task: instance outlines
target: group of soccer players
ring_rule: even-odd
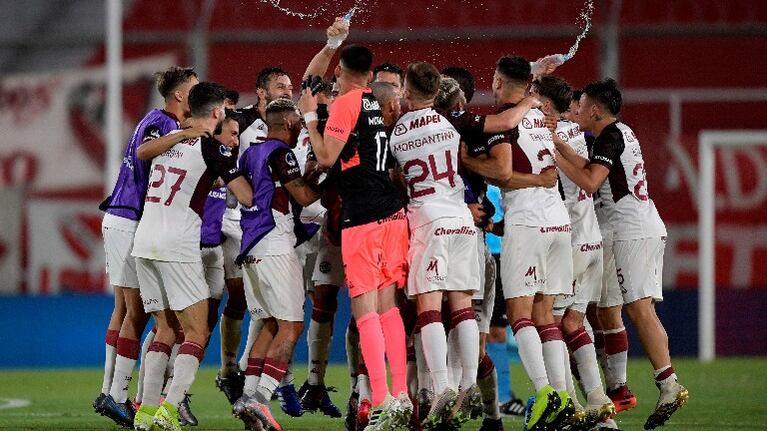
[[[666,229],[649,197],[640,144],[631,129],[618,120],[622,97],[613,80],[595,82],[576,93],[563,78],[550,75],[558,66],[550,56],[531,63],[520,57],[500,57],[491,80],[497,113],[483,116],[468,110],[474,83],[466,69],[452,68],[441,73],[431,64],[416,61],[403,70],[389,63],[373,68],[373,52],[361,45],[345,46],[331,80],[323,79],[338,48],[329,42],[310,62],[304,74],[300,101],[294,103],[291,79],[281,68],[265,68],[257,77],[258,104],[237,109],[237,94],[211,82],[199,82],[192,69],[173,67],[158,74],[158,89],[166,104],[142,119],[128,144],[114,192],[100,207],[106,211],[102,225],[109,279],[115,290],[115,305],[107,331],[104,381],[93,408],[125,427],[172,430],[198,423],[189,406],[189,391],[216,323],[224,289],[229,293],[220,321],[222,362],[216,382],[248,430],[282,430],[269,405],[275,395],[286,413],[296,417],[310,410],[340,418],[341,412],[330,400],[324,379],[339,291],[348,288],[353,317],[345,332],[352,391],[345,423],[349,430],[456,429],[469,419],[483,416],[482,430],[503,430],[498,407],[496,373],[485,346],[496,293],[495,262],[483,240],[487,231],[503,237],[500,265],[502,294],[523,365],[536,390],[525,419],[526,430],[617,429],[612,416],[637,404],[626,383],[627,339],[621,314],[624,303],[653,367],[660,397],[644,428],[660,427],[689,398],[671,366],[667,337],[653,305],[662,299],[661,276]],[[312,299],[312,317],[307,333],[309,359],[307,380],[296,393],[290,368],[294,348],[303,331],[305,295]],[[496,210],[486,196],[488,183],[503,190],[503,221],[492,222]],[[349,24],[339,18],[327,30],[328,39],[346,39]],[[237,359],[245,310],[251,315],[245,352]],[[140,356],[138,394],[129,400],[129,383]],[[151,316],[155,325],[142,344],[140,339]],[[585,406],[578,401],[576,382],[585,398]]]

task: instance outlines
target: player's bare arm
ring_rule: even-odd
[[[136,152],[137,157],[141,160],[150,160],[168,150],[176,144],[187,139],[194,139],[200,137],[213,137],[213,131],[203,126],[197,126],[186,128],[177,133],[173,133],[142,143],[138,148]]]
[[[333,48],[326,44],[311,60],[303,76],[302,80],[310,76],[324,76],[328,69],[331,61],[337,49],[338,48]],[[338,17],[333,24],[327,29],[326,34],[329,39],[343,35],[344,39],[349,35],[349,25],[340,17]]]
[[[500,133],[514,128],[519,124],[530,109],[539,107],[541,105],[537,98],[532,96],[528,96],[521,101],[514,107],[497,114],[487,115],[485,119],[485,123],[483,131],[486,133]]]
[[[346,142],[330,136],[324,138],[317,129],[318,122],[315,114],[314,119],[310,118],[306,122],[306,126],[311,141],[312,149],[316,157],[318,163],[325,168],[329,168],[333,166],[337,160]],[[312,95],[310,87],[303,91],[298,103],[299,110],[303,113],[306,119],[307,114],[315,113],[317,109],[317,97]]]
[[[570,162],[564,157],[558,155],[555,159],[557,165],[565,174],[570,179],[587,193],[595,193],[607,177],[609,173],[609,169],[603,165],[596,163],[590,163],[583,167],[577,167]]]
[[[471,157],[468,153],[467,145],[462,143],[460,147],[461,161],[468,168],[486,178],[489,182],[496,181],[503,181],[512,175],[512,157],[510,145],[497,145],[491,148],[488,155],[482,155],[475,157]]]
[[[251,187],[247,180],[243,176],[239,176],[227,184],[228,188],[241,204],[246,207],[251,207],[253,203],[253,192]]]
[[[552,167],[541,172],[541,174],[530,174],[513,171],[511,175],[507,180],[495,183],[493,184],[506,189],[519,189],[533,187],[539,187],[550,188],[556,186],[558,179],[557,171]]]
[[[297,203],[304,207],[308,206],[319,199],[321,195],[310,188],[301,177],[283,185],[291,196],[294,198]]]

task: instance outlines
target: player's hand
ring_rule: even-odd
[[[473,218],[474,224],[479,226],[483,221],[483,220],[486,215],[482,205],[479,203],[471,203],[467,205],[471,213]]]
[[[197,125],[199,126],[191,126],[183,130],[187,139],[193,139],[197,138],[202,137],[212,138],[214,134],[213,129],[206,127]]]
[[[531,109],[536,108],[540,108],[542,105],[539,99],[532,95],[528,95],[518,104],[525,106],[526,106]]]
[[[349,33],[349,26],[342,17],[337,17],[332,25],[327,29],[326,34],[328,39],[341,36],[342,36],[345,40]]]
[[[298,107],[300,111],[303,115],[310,112],[317,112],[317,96],[312,95],[312,91],[311,88],[306,88],[302,90],[301,96],[298,102]]]
[[[558,176],[558,172],[555,167],[551,166],[546,168],[539,173],[539,178],[541,181],[541,187],[550,188],[557,186]]]
[[[557,135],[555,133],[557,127],[558,119],[556,115],[554,115],[554,113],[549,110],[549,112],[544,111],[545,118],[544,119],[545,127],[551,131],[553,135]]]
[[[213,188],[218,188],[222,187],[226,185],[224,181],[219,177],[217,177],[213,184]]]
[[[536,77],[546,75],[550,75],[561,65],[559,57],[555,54],[540,58],[536,60],[532,69],[532,74]]]

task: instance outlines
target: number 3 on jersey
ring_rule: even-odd
[[[173,167],[166,167],[161,164],[155,164],[153,172],[159,172],[160,176],[157,180],[150,182],[145,202],[158,203],[162,200],[160,196],[151,196],[152,189],[158,189],[164,184],[166,177],[166,173],[177,175],[175,182],[170,187],[170,194],[163,204],[166,206],[170,206],[176,194],[180,189],[183,182],[187,174],[186,170]]]
[[[435,187],[427,187],[420,190],[416,190],[416,184],[425,181],[431,173],[434,182],[447,178],[451,187],[455,187],[455,172],[452,163],[452,157],[450,149],[445,151],[446,170],[440,173],[436,165],[436,160],[433,154],[429,155],[428,162],[420,159],[411,159],[404,164],[403,169],[405,175],[409,176],[410,170],[416,166],[420,168],[421,172],[409,179],[408,183],[411,198],[417,198],[435,193]]]

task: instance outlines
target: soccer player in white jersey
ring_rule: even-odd
[[[187,100],[190,88],[198,82],[196,74],[192,69],[174,66],[157,74],[157,90],[165,101],[163,109],[155,109],[148,113],[137,126],[125,150],[123,161],[113,192],[99,207],[106,212],[102,224],[108,276],[115,293],[115,307],[110,320],[106,338],[107,351],[104,376],[101,393],[92,405],[97,412],[109,417],[120,425],[129,426],[133,423],[134,408],[127,397],[133,371],[140,352],[139,341],[148,320],[141,301],[134,257],[130,255],[133,245],[134,235],[143,211],[151,158],[183,139],[197,137],[210,132],[202,128],[190,128],[181,133],[171,134],[188,115],[189,109]]]
[[[209,290],[205,282],[200,251],[201,216],[205,199],[216,177],[221,177],[231,190],[245,206],[251,206],[252,191],[246,180],[242,178],[236,167],[236,154],[214,140],[196,138],[183,140],[153,160],[144,213],[136,232],[133,252],[136,262],[141,295],[145,311],[153,314],[158,328],[154,341],[147,354],[142,404],[134,419],[136,429],[148,430],[154,426],[167,430],[180,430],[178,408],[191,385],[203,356],[209,335],[207,318]],[[218,129],[224,118],[224,87],[213,83],[199,83],[189,93],[190,118],[189,125]],[[177,337],[173,329],[179,322],[185,336],[175,363],[174,380],[161,406],[160,395],[171,347]]]
[[[472,409],[480,407],[481,401],[476,382],[476,372],[479,356],[479,335],[471,299],[480,282],[476,242],[476,232],[471,214],[464,202],[464,184],[458,172],[460,135],[449,121],[433,109],[434,100],[439,90],[440,72],[431,64],[421,62],[412,64],[407,68],[404,92],[410,111],[399,119],[394,129],[390,144],[391,151],[402,170],[408,187],[409,202],[407,215],[409,223],[411,247],[408,256],[410,271],[408,277],[408,296],[415,297],[423,350],[431,375],[431,383],[435,397],[423,426],[431,429],[446,421],[463,422],[468,420]],[[451,314],[451,325],[456,332],[463,370],[459,388],[451,386],[448,380],[447,359],[447,341],[441,313],[443,298],[447,299]]]
[[[614,250],[617,276],[627,313],[631,319],[654,369],[656,385],[660,388],[660,396],[655,409],[645,423],[645,429],[653,429],[664,424],[677,409],[686,403],[689,396],[687,390],[677,382],[677,377],[671,365],[667,334],[655,311],[655,303],[662,300],[662,269],[666,230],[653,202],[649,197],[641,149],[634,132],[617,118],[621,110],[622,96],[613,79],[588,84],[584,89],[578,113],[578,122],[582,129],[590,131],[596,136],[590,161],[583,160],[569,147],[560,143],[557,147],[560,154],[558,165],[571,179],[588,193],[595,193],[605,180],[609,180],[612,202],[608,215],[614,231]]]
[[[501,273],[508,314],[523,363],[537,393],[527,429],[536,430],[560,426],[571,415],[573,408],[566,388],[564,338],[551,313],[555,296],[570,293],[572,280],[571,229],[567,210],[556,188],[528,187],[512,174],[509,178],[499,178],[495,168],[489,168],[482,158],[461,157],[466,166],[496,183],[504,190],[505,224],[501,258]],[[537,174],[554,168],[554,146],[542,112],[531,108],[517,127],[506,133],[489,136],[486,145],[494,145],[507,153],[506,171]],[[530,63],[522,57],[503,57],[497,61],[492,87],[495,99],[500,111],[511,108],[525,97],[530,73]]]
[[[587,307],[598,302],[600,297],[603,265],[601,235],[594,210],[593,197],[562,174],[560,178],[565,203],[571,219],[573,268],[573,295],[558,296],[554,305],[554,315],[561,327],[568,347],[574,358],[587,400],[586,415],[580,419],[580,425],[589,429],[615,414],[615,406],[607,396],[602,386],[594,343],[583,324]],[[559,119],[552,136],[555,142],[564,141],[583,158],[589,156],[585,138],[577,123],[564,119],[561,115],[569,109],[572,90],[566,81],[556,76],[544,76],[533,82],[531,91],[543,104],[542,109],[552,114]],[[572,377],[567,377],[566,385],[577,410],[582,410],[578,404]],[[569,355],[565,351],[567,359],[566,370],[569,370]]]

